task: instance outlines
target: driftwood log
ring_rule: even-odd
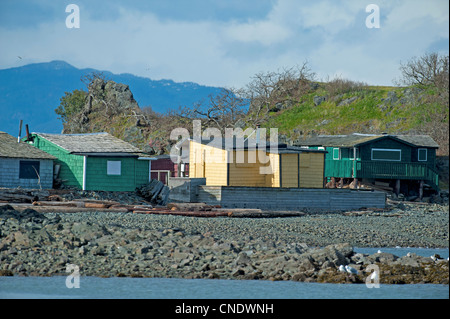
[[[47,200],[49,196],[49,192],[45,190],[33,189],[23,189],[19,188],[15,189],[4,188],[0,188],[0,201],[12,202],[23,203],[31,203],[37,200]]]

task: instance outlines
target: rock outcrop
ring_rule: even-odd
[[[378,269],[379,284],[431,283],[438,284],[448,284],[448,259],[423,257],[413,254],[401,257],[386,253],[377,253],[369,255],[354,252],[351,245],[344,243],[329,245],[323,248],[314,248],[302,243],[292,243],[254,238],[243,234],[240,240],[228,241],[214,236],[210,233],[189,232],[179,228],[168,228],[157,230],[146,230],[139,228],[132,228],[120,223],[120,215],[115,223],[106,226],[87,222],[64,223],[58,214],[41,214],[32,210],[17,212],[10,205],[0,206],[0,275],[25,275],[42,276],[61,275],[65,274],[67,264],[75,264],[80,267],[80,273],[84,276],[174,277],[183,278],[290,280],[310,282],[343,283],[364,283],[372,274],[373,269]],[[350,267],[358,273],[340,272],[341,265]]]

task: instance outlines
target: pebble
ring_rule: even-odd
[[[39,213],[31,210],[23,213],[0,208],[0,247],[1,273],[19,275],[65,275],[66,265],[72,263],[80,266],[82,275],[89,276],[173,277],[186,278],[293,280],[325,282],[364,282],[364,268],[370,263],[381,263],[384,283],[412,283],[419,282],[448,283],[448,261],[443,262],[417,256],[399,258],[385,253],[370,255],[354,254],[352,247],[449,247],[449,224],[448,205],[415,205],[403,204],[401,209],[394,207],[388,211],[353,215],[337,213],[311,214],[299,217],[277,218],[202,218],[166,215],[146,215],[127,213]],[[339,264],[350,264],[362,271],[359,277],[348,277],[338,271]]]

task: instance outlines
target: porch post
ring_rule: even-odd
[[[422,180],[420,180],[419,189],[419,197],[421,201],[423,197],[423,191],[424,181]]]
[[[400,185],[401,187],[400,183],[400,179],[398,179],[396,180],[395,189],[395,194],[398,196],[400,193]]]

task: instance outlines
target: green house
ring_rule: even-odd
[[[83,190],[114,191],[133,191],[138,187],[148,183],[150,179],[151,159],[141,152],[138,148],[107,133],[77,134],[55,134],[33,133],[27,138],[27,142],[55,157],[55,172],[64,185],[76,187]]]
[[[398,184],[402,180],[426,183],[431,186],[434,190],[438,191],[438,174],[436,168],[436,150],[440,147],[431,137],[424,135],[380,135],[356,134],[349,135],[319,135],[299,142],[295,145],[303,147],[328,150],[325,161],[325,178],[345,178],[396,181]]]

